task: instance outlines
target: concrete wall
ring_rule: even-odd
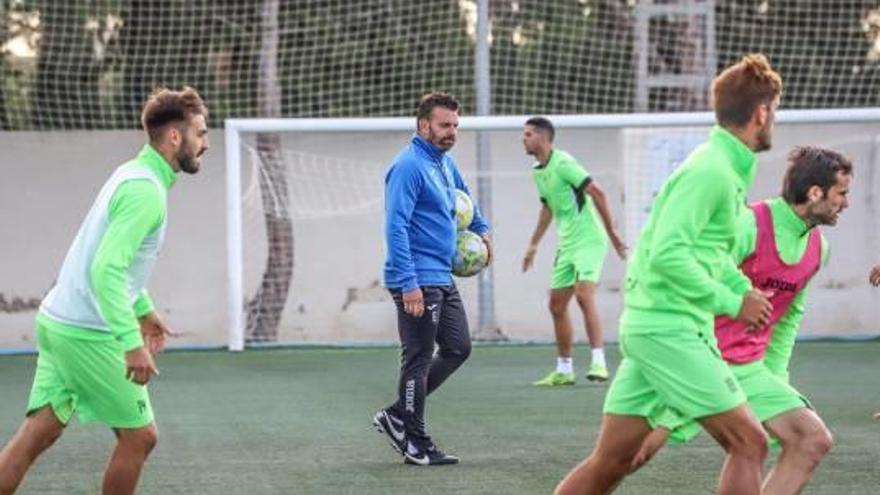
[[[382,232],[381,190],[384,167],[408,138],[408,133],[379,134],[286,136],[285,144],[295,186],[294,211],[300,214],[294,224],[295,246],[294,282],[282,322],[281,341],[395,341],[395,313],[379,284],[384,256]],[[115,166],[133,156],[143,141],[140,132],[0,133],[0,163],[4,171],[0,187],[0,296],[0,348],[32,348],[32,303],[50,287],[76,229],[104,179]],[[878,144],[880,125],[778,126],[774,150],[761,155],[760,170],[751,198],[760,199],[779,193],[785,153],[794,145],[807,143],[829,146],[849,155],[857,165],[850,207],[836,227],[825,230],[832,246],[832,260],[813,285],[803,326],[805,334],[825,335],[877,334],[880,290],[873,290],[865,283],[870,265],[880,262],[880,242],[876,233]],[[197,176],[182,176],[170,194],[168,238],[150,287],[158,309],[182,335],[179,344],[221,344],[226,342],[225,243],[225,169],[222,132],[212,131],[212,145]],[[497,255],[494,271],[497,323],[508,336],[549,340],[553,334],[547,309],[550,268],[556,247],[552,230],[542,244],[533,271],[522,275],[519,263],[536,220],[539,204],[528,174],[531,159],[523,154],[518,131],[492,134],[493,217]],[[560,130],[556,145],[575,154],[607,190],[615,217],[624,225],[623,164],[624,148],[634,146],[619,130],[578,131]],[[262,274],[265,248],[256,197],[249,197],[245,209],[246,293],[252,292]],[[608,337],[615,340],[620,303],[619,285],[625,264],[609,253],[597,295]],[[474,135],[463,134],[454,152],[472,187],[476,191]],[[473,326],[477,324],[476,279],[459,280]],[[250,176],[249,165],[245,165],[245,189]],[[329,215],[331,208],[340,208],[343,214]],[[305,211],[309,205],[318,206],[318,211]]]

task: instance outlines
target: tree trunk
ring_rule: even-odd
[[[246,340],[250,342],[259,341],[277,341],[280,318],[288,297],[294,266],[293,229],[289,208],[289,196],[280,136],[276,134],[259,133],[257,137],[257,147],[261,170],[259,177],[268,246],[268,254],[261,284],[255,295],[245,304],[246,320]],[[279,15],[279,0],[264,0],[262,15],[262,36],[258,90],[258,101],[261,117],[280,117],[281,99],[277,64],[279,43],[278,19]]]

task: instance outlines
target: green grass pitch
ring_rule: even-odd
[[[565,389],[536,389],[528,384],[546,373],[554,363],[554,349],[549,346],[476,347],[469,361],[428,401],[429,428],[440,447],[462,457],[461,465],[429,468],[406,466],[369,424],[373,413],[393,398],[399,350],[390,348],[253,350],[238,354],[222,352],[169,352],[158,359],[162,375],[150,386],[160,430],[160,442],[146,466],[139,490],[144,494],[356,494],[360,495],[549,494],[559,479],[593,447],[606,386],[587,384],[582,375],[587,351],[578,347],[579,384]],[[835,435],[836,444],[805,492],[811,494],[880,494],[880,422],[870,419],[880,404],[880,342],[859,343],[798,343],[791,371],[795,385],[810,398]],[[56,445],[41,458],[25,480],[19,493],[62,494],[98,494],[103,468],[115,438],[104,426],[74,423]],[[722,458],[721,450],[704,434],[689,445],[668,447],[648,466],[626,480],[618,494],[712,494]],[[35,356],[1,356],[0,367],[0,442],[6,442],[20,423],[35,364]],[[613,364],[618,349],[608,348]]]

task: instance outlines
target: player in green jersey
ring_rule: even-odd
[[[0,494],[13,493],[36,458],[60,437],[75,411],[81,422],[101,421],[115,432],[117,443],[104,474],[102,493],[125,494],[134,492],[147,457],[157,441],[157,431],[146,385],[157,371],[153,356],[163,348],[170,331],[158,316],[145,289],[165,234],[167,193],[180,172],[194,174],[200,169],[200,157],[208,148],[205,104],[194,89],[186,87],[183,91],[157,90],[146,103],[141,118],[149,139],[136,158],[118,167],[101,189],[66,256],[55,284],[42,302],[36,320],[37,366],[24,422],[0,453]]]
[[[609,377],[603,347],[603,337],[598,309],[595,302],[595,290],[606,254],[609,237],[620,259],[626,259],[626,246],[614,227],[604,192],[597,181],[568,153],[553,146],[555,130],[551,121],[542,117],[534,117],[525,122],[523,140],[526,153],[536,158],[532,173],[542,205],[537,224],[524,257],[522,268],[524,272],[531,267],[539,244],[551,221],[555,221],[557,227],[558,247],[554,263],[549,308],[552,316],[558,353],[556,369],[533,385],[544,386],[570,385],[576,383],[572,360],[573,332],[567,309],[571,298],[575,297],[582,312],[591,349],[591,363],[586,375],[589,380],[604,381]]]
[[[738,225],[739,236],[734,251],[734,259],[755,286],[772,291],[773,314],[768,325],[755,330],[721,315],[715,319],[715,333],[721,353],[745,393],[750,406],[769,434],[781,444],[781,453],[762,484],[762,493],[776,495],[800,493],[833,444],[831,433],[806,399],[789,382],[789,365],[811,280],[828,259],[828,245],[818,226],[833,226],[846,208],[853,175],[853,165],[846,157],[831,150],[810,146],[798,146],[790,153],[781,196],[751,206],[751,211],[741,216]],[[664,410],[656,421],[660,426],[648,437],[634,460],[636,466],[648,461],[670,435],[675,442],[685,442],[700,431],[699,424]]]
[[[745,395],[716,347],[713,327],[715,314],[723,314],[759,328],[767,322],[773,309],[763,291],[733,289],[751,286],[737,267],[731,253],[736,241],[736,221],[746,208],[746,195],[756,175],[756,153],[771,147],[774,119],[781,95],[781,79],[762,55],[749,55],[723,71],[712,83],[712,99],[717,123],[705,144],[699,145],[661,187],[629,263],[624,290],[624,310],[621,317],[620,342],[623,358],[605,400],[603,421],[594,451],[562,480],[556,490],[559,495],[609,493],[633,470],[632,461],[652,427],[649,419],[655,414],[658,400],[689,418],[696,418],[727,453],[718,485],[719,494],[756,495],[760,492],[763,462],[767,454],[767,441],[761,425],[747,404]]]

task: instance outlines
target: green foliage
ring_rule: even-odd
[[[872,43],[863,30],[861,23],[868,9],[878,9],[878,3],[873,0],[839,0],[832,3],[825,0],[780,0],[767,2],[768,9],[761,11],[759,3],[748,0],[718,0],[717,27],[719,68],[735,61],[747,52],[762,52],[767,54],[774,67],[782,74],[784,87],[783,106],[788,108],[849,107],[877,106],[880,102],[878,83],[880,66],[866,59]],[[828,13],[826,18],[816,17],[814,13],[820,11]]]
[[[156,85],[197,87],[210,103],[213,127],[232,116],[258,116],[262,0],[0,0],[1,41],[7,42],[15,13],[39,13],[39,39],[35,64],[6,53],[0,64],[0,128],[27,129],[137,128],[141,103]],[[455,93],[462,101],[464,115],[475,111],[473,27],[465,12],[476,0],[391,0],[313,1],[281,1],[277,57],[282,115],[289,117],[388,116],[411,115],[415,101],[423,92],[437,88]],[[634,2],[623,0],[491,0],[493,114],[634,112],[635,108]],[[716,0],[717,50],[719,69],[750,51],[764,52],[785,77],[785,108],[858,107],[880,105],[878,63],[869,56],[874,40],[862,26],[868,12],[877,8],[875,0],[840,0],[831,8],[827,0]],[[661,49],[667,67],[679,67],[682,56],[672,37]],[[667,91],[651,94],[650,110],[676,110]]]
[[[427,90],[434,89],[452,92],[468,104],[464,111],[473,109],[473,48],[466,36],[456,1],[422,1],[414,17],[412,2],[405,0],[384,1],[357,0],[345,3],[343,8],[338,2],[285,2],[281,16],[282,34],[279,66],[295,69],[282,72],[283,114],[290,116],[335,117],[348,116],[386,116],[413,115],[417,99]]]

